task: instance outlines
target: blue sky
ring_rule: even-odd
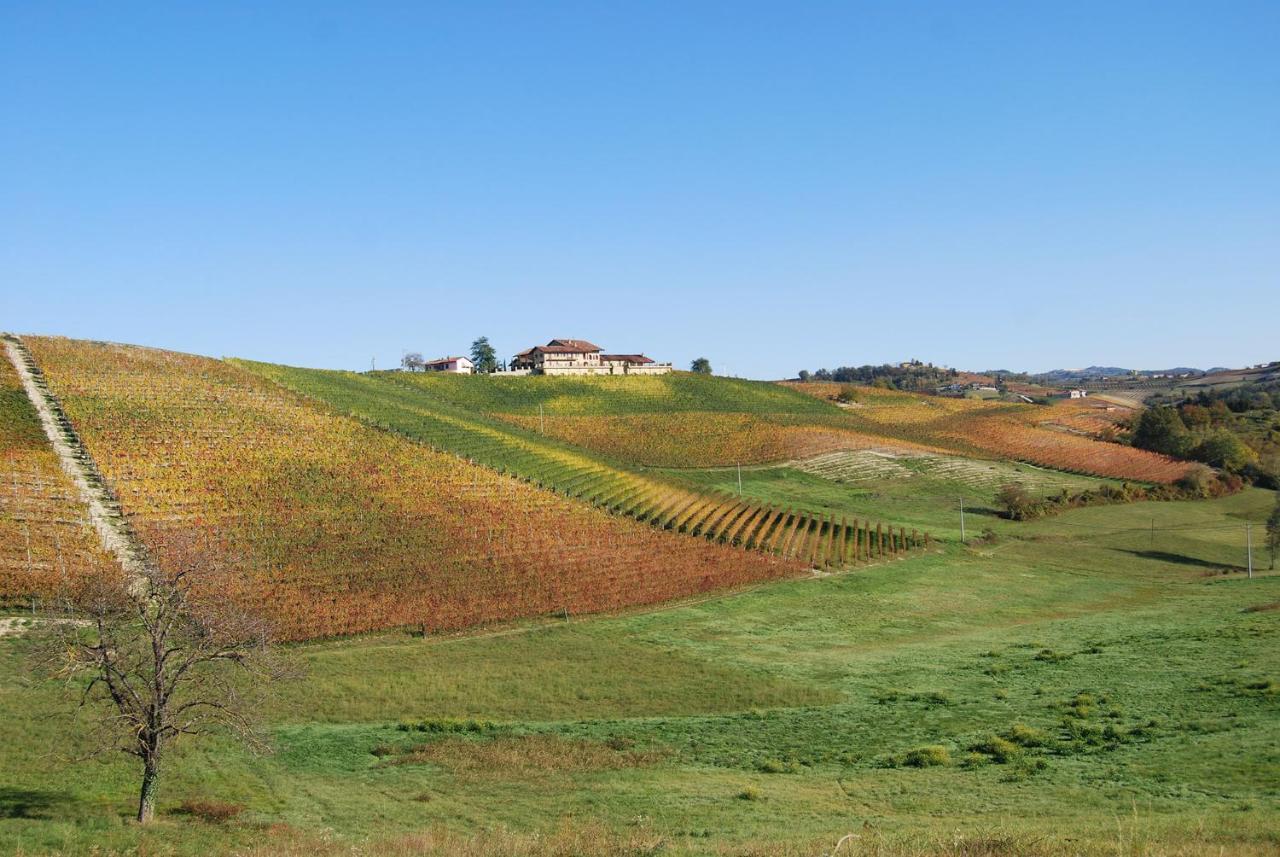
[[[706,354],[719,371],[769,379],[809,368],[918,358],[965,368],[1246,364],[1280,358],[1280,3],[910,3],[340,3],[68,4],[4,2],[0,16],[0,328],[104,339],[318,366],[355,368],[396,363],[404,350],[458,354],[485,333],[504,355],[555,336],[577,337],[682,363]]]

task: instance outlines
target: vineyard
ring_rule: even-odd
[[[158,351],[52,339],[33,339],[28,342],[81,437],[119,497],[130,523],[156,559],[163,564],[182,533],[195,533],[209,552],[209,564],[235,567],[257,601],[268,606],[284,637],[305,638],[411,625],[437,631],[525,615],[609,610],[795,573],[801,563],[668,534],[569,500],[324,411],[243,370],[217,361]]]
[[[194,535],[213,565],[234,567],[256,599],[268,604],[286,637],[303,638],[409,625],[444,630],[523,615],[616,609],[794,573],[810,566],[831,566],[894,555],[923,540],[918,534],[867,522],[838,521],[707,493],[617,468],[497,424],[404,406],[400,387],[344,374],[275,369],[281,379],[312,382],[342,406],[344,396],[406,425],[369,427],[290,393],[238,365],[155,350],[37,338],[29,343],[50,384],[142,542],[162,565]],[[442,453],[380,428],[430,433]],[[676,538],[666,528],[702,538]]]
[[[1192,465],[1146,451],[1097,439],[1123,414],[1123,410],[1108,410],[1108,405],[1084,401],[1066,401],[1046,407],[1026,404],[932,397],[871,388],[854,388],[855,403],[843,410],[848,428],[867,434],[970,456],[1010,459],[1072,473],[1167,484],[1186,474]],[[845,388],[838,384],[808,383],[786,385],[817,398],[830,398]]]
[[[117,568],[112,557],[103,550],[75,487],[49,445],[38,418],[7,355],[0,348],[0,602],[14,602],[26,596],[48,594],[57,588],[61,581],[83,575],[106,573]]]
[[[754,465],[807,458],[838,450],[854,450],[885,446],[885,439],[828,423],[841,420],[843,415],[804,416],[709,412],[676,412],[669,414],[636,414],[617,416],[501,415],[506,421],[623,461],[652,467],[723,467],[737,464]],[[916,449],[918,445],[899,441],[894,445],[903,449]]]
[[[884,446],[883,438],[870,436],[850,426],[836,407],[778,384],[684,373],[647,377],[614,377],[606,376],[501,378],[381,372],[374,377],[424,393],[425,400],[485,415],[631,465],[681,468],[763,464],[805,458],[832,451]],[[902,448],[918,448],[917,444],[899,443]]]
[[[560,493],[653,526],[798,561],[808,566],[839,567],[901,553],[924,543],[924,534],[872,521],[849,521],[793,509],[772,507],[724,493],[696,490],[681,482],[619,465],[567,444],[462,410],[425,394],[413,385],[392,383],[380,377],[239,361],[235,362],[298,393],[323,401],[342,413]]]
[[[482,415],[626,464],[670,469],[781,463],[845,451],[889,448],[896,453],[956,454],[987,459],[1011,459],[1063,471],[1120,479],[1170,484],[1187,472],[1188,464],[1099,439],[1114,433],[1114,423],[1128,412],[1112,403],[1084,400],[1065,401],[1048,406],[937,397],[873,388],[856,388],[856,402],[839,405],[832,401],[845,385],[815,382],[774,384],[680,373],[654,377],[530,377],[502,378],[404,373],[378,373],[371,377],[387,386],[411,389],[434,408],[448,407],[473,418]]]

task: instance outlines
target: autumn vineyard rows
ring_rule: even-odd
[[[256,602],[267,606],[284,637],[298,639],[408,626],[440,631],[522,616],[612,610],[800,573],[812,565],[833,565],[887,556],[907,549],[911,536],[898,528],[831,520],[694,493],[666,484],[619,478],[597,463],[533,456],[542,470],[517,478],[419,442],[347,417],[234,364],[162,351],[52,338],[27,338],[27,344],[134,531],[159,564],[178,556],[195,533],[212,566],[233,567]],[[5,475],[23,474],[34,460],[53,478],[58,464],[34,434],[18,399],[5,397]],[[74,496],[52,480],[19,484],[21,491],[74,507]],[[21,592],[28,581],[6,579],[4,593]],[[60,555],[73,565],[85,559],[64,548]],[[18,520],[5,506],[4,527]],[[665,530],[680,530],[702,538],[681,537]],[[453,426],[468,437],[474,426]],[[569,485],[558,493],[539,486]]]
[[[312,397],[369,424],[588,503],[653,526],[802,561],[809,566],[838,567],[894,555],[924,545],[927,535],[873,521],[852,521],[771,506],[736,496],[691,489],[683,484],[604,460],[574,447],[466,411],[423,393],[421,389],[379,376],[234,361],[304,396]]]
[[[839,451],[879,450],[896,454],[958,454],[969,457],[1020,461],[1069,473],[1155,483],[1172,483],[1187,472],[1189,464],[1098,438],[1112,434],[1121,410],[1098,401],[1066,401],[1049,406],[936,397],[856,387],[856,403],[843,407],[832,400],[845,386],[827,383],[782,384],[706,377],[683,373],[652,377],[490,378],[404,373],[378,373],[370,378],[418,391],[420,399],[475,415],[482,414],[624,464],[671,468],[703,468],[799,461]]]
[[[56,590],[62,580],[83,575],[109,573],[115,569],[115,560],[103,549],[73,483],[63,469],[48,442],[35,411],[23,389],[11,361],[0,346],[0,602],[21,603],[27,596],[44,596]]]

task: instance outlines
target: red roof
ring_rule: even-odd
[[[601,361],[622,362],[637,364],[644,364],[653,363],[654,360],[641,354],[601,354]]]
[[[528,357],[536,353],[551,354],[564,354],[593,353],[601,351],[600,347],[584,340],[566,339],[553,339],[546,345],[535,346],[518,353],[515,358]]]
[[[602,349],[586,340],[568,339],[553,339],[546,346],[540,347],[547,351],[558,349],[551,353],[564,353],[565,351],[577,353],[594,352],[598,352]]]

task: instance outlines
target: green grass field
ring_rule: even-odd
[[[858,834],[861,853],[1044,854],[1270,854],[1280,846],[1280,576],[1244,580],[1243,524],[1262,521],[1274,501],[1271,492],[1252,490],[1225,500],[1096,507],[1025,525],[993,520],[998,538],[847,574],[774,584],[640,614],[510,627],[481,635],[431,639],[386,635],[294,647],[309,677],[286,688],[267,715],[277,752],[258,758],[219,742],[188,745],[167,767],[160,822],[144,832],[130,823],[135,773],[123,760],[75,765],[58,757],[70,749],[61,688],[23,679],[25,641],[0,640],[0,850],[21,853],[352,853],[420,853],[429,846],[447,853],[825,853],[846,833]],[[171,811],[189,797],[242,803],[239,817],[216,824]]]

